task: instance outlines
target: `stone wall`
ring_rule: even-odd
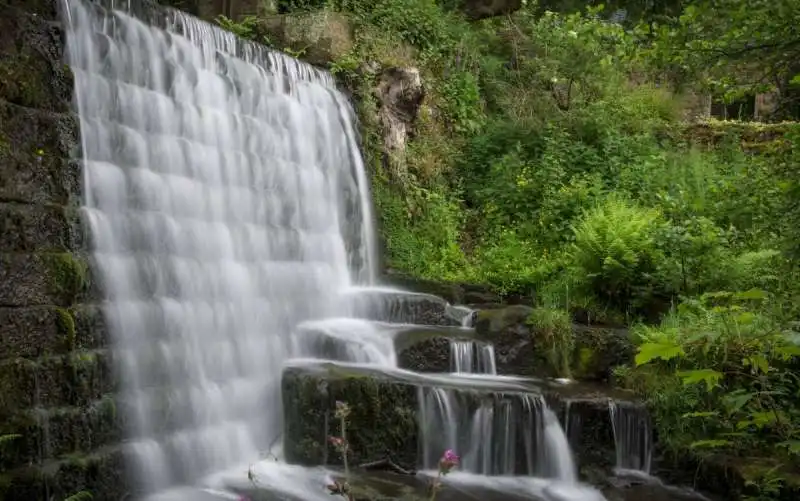
[[[91,283],[79,210],[80,200],[79,125],[71,110],[72,78],[63,56],[63,34],[58,17],[57,0],[0,0],[0,435],[5,436],[0,443],[0,500],[60,500],[84,490],[93,494],[95,500],[120,500],[126,492],[120,470],[121,454],[115,446],[121,438],[115,411],[114,389],[101,314],[91,302]]]

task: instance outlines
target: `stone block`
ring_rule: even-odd
[[[0,252],[37,252],[47,251],[54,252],[74,250],[81,247],[82,233],[79,229],[79,218],[77,210],[54,205],[37,205],[14,203],[0,203]]]
[[[68,159],[79,158],[79,126],[76,116],[69,114],[62,114],[26,108],[0,100],[0,201],[66,205],[77,202],[81,196],[81,164]]]
[[[408,468],[413,468],[416,462],[418,428],[416,418],[416,388],[411,385],[359,376],[338,378],[327,378],[295,368],[290,368],[283,373],[282,386],[285,428],[284,448],[287,460],[294,463],[309,465],[341,465],[340,457],[329,442],[328,436],[340,436],[339,423],[334,416],[336,400],[348,403],[352,409],[348,421],[347,436],[352,454],[349,458],[350,464],[360,464],[390,457],[395,463]]]
[[[37,360],[15,359],[0,362],[0,423],[22,410],[38,407],[58,407],[87,405],[116,389],[115,374],[111,367],[111,356],[106,350],[93,350],[91,351],[76,351],[67,355],[46,357]]]
[[[83,491],[90,492],[94,501],[117,501],[131,497],[131,489],[125,470],[124,454],[121,448],[111,447],[96,450],[88,454],[75,454],[63,459],[50,461],[43,464],[13,470],[0,474],[0,499],[7,501],[25,501],[51,499],[64,499]]]
[[[0,5],[0,99],[22,106],[37,109],[62,112],[70,109],[73,89],[71,72],[65,63],[63,51],[63,35],[58,24],[53,22],[57,19],[56,0],[4,0]]]
[[[11,254],[0,254],[0,306],[28,306],[47,305],[68,306],[78,302],[78,298],[89,290],[89,267],[84,257],[69,253]]]
[[[108,337],[107,330],[101,308],[93,305],[78,305],[68,308],[63,308],[52,306],[22,307],[0,307],[0,360],[19,358],[33,359],[49,355],[65,354],[74,349],[88,350],[105,347]]]
[[[39,464],[44,459],[90,450],[115,443],[122,439],[122,429],[116,415],[116,407],[113,395],[109,395],[84,407],[62,407],[21,411],[3,423],[2,428],[3,434],[15,434],[20,436],[6,443],[0,461],[0,469],[6,470],[30,464]]]

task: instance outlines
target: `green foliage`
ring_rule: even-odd
[[[794,85],[800,72],[800,36],[796,28],[800,22],[800,10],[794,0],[729,0],[701,1],[688,1],[680,14],[666,18],[661,22],[642,25],[637,31],[644,36],[651,49],[645,55],[659,68],[667,67],[678,71],[684,80],[701,80],[706,86],[723,93],[726,101],[730,102],[748,92],[768,90],[776,87],[784,92]]]
[[[659,274],[667,258],[659,245],[658,239],[667,223],[656,209],[643,209],[613,197],[584,216],[574,229],[575,237],[570,257],[573,273],[578,277],[586,292],[598,298],[604,303],[619,308],[631,307],[635,308],[645,304],[658,288],[665,285]]]
[[[769,313],[770,296],[762,290],[753,289],[738,293],[722,292],[705,294],[698,299],[687,300],[658,327],[639,326],[634,333],[640,345],[635,369],[619,371],[626,384],[642,392],[650,401],[662,439],[677,450],[689,446],[701,455],[709,449],[737,454],[741,451],[758,452],[768,457],[779,458],[787,465],[796,465],[800,459],[800,400],[800,382],[796,370],[800,348],[796,332],[782,330]]]
[[[533,310],[528,320],[529,324],[534,327],[538,338],[545,342],[545,351],[550,363],[560,371],[560,377],[571,378],[571,358],[575,343],[571,317],[568,311],[550,306],[539,306]]]

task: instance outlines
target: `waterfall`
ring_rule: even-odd
[[[495,356],[494,346],[490,344],[471,341],[455,340],[450,340],[450,363],[451,371],[457,373],[488,374],[492,375],[497,374]]]
[[[420,388],[419,392],[421,428],[422,432],[421,467],[425,469],[435,469],[442,451],[449,449],[458,450],[462,455],[461,471],[485,475],[517,475],[538,476],[573,483],[577,481],[577,476],[566,436],[557,419],[542,397],[529,394],[495,394],[480,396],[470,392],[439,388]]]
[[[649,474],[651,468],[652,446],[652,430],[648,412],[644,407],[623,402],[616,402],[612,400],[609,404],[609,412],[615,441],[616,455],[616,468],[623,470],[630,470],[643,472]]]
[[[340,290],[374,281],[374,243],[366,176],[355,140],[354,114],[328,74],[176,11],[141,2],[63,0],[69,63],[74,73],[76,103],[81,125],[86,219],[91,234],[93,268],[105,297],[104,306],[122,382],[120,412],[127,416],[130,454],[140,486],[150,491],[193,482],[206,474],[254,461],[282,431],[280,383],[282,363],[295,352],[290,333],[299,322],[334,316],[340,311]]]

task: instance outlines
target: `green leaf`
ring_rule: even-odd
[[[693,449],[698,448],[716,448],[725,447],[731,445],[731,442],[727,440],[717,439],[709,439],[705,440],[701,440],[693,442],[689,447]]]
[[[743,360],[745,366],[750,366],[754,372],[768,373],[770,367],[768,360],[764,356],[760,355],[754,355]]]
[[[767,293],[762,290],[754,288],[744,292],[740,292],[735,294],[735,299],[744,300],[763,300],[767,298]]]
[[[740,392],[738,393],[732,393],[725,396],[724,400],[726,404],[727,409],[729,413],[735,413],[739,411],[752,399],[755,394],[751,393],[746,393]]]
[[[656,359],[661,359],[667,361],[676,357],[683,356],[685,353],[682,347],[674,343],[647,343],[640,346],[639,351],[634,359],[637,366],[646,364]]]
[[[790,441],[785,441],[778,444],[779,447],[785,447],[790,454],[796,455],[800,455],[800,440],[788,440]]]
[[[19,434],[7,434],[5,435],[0,435],[0,446],[20,438],[23,436]]]
[[[723,375],[722,373],[711,369],[698,369],[700,370],[682,371],[678,372],[678,376],[682,378],[684,385],[696,384],[701,382],[705,383],[709,391],[715,386],[716,386],[721,379]]]
[[[683,414],[681,418],[700,418],[715,417],[719,415],[718,411],[711,411],[707,412],[692,412]]]

